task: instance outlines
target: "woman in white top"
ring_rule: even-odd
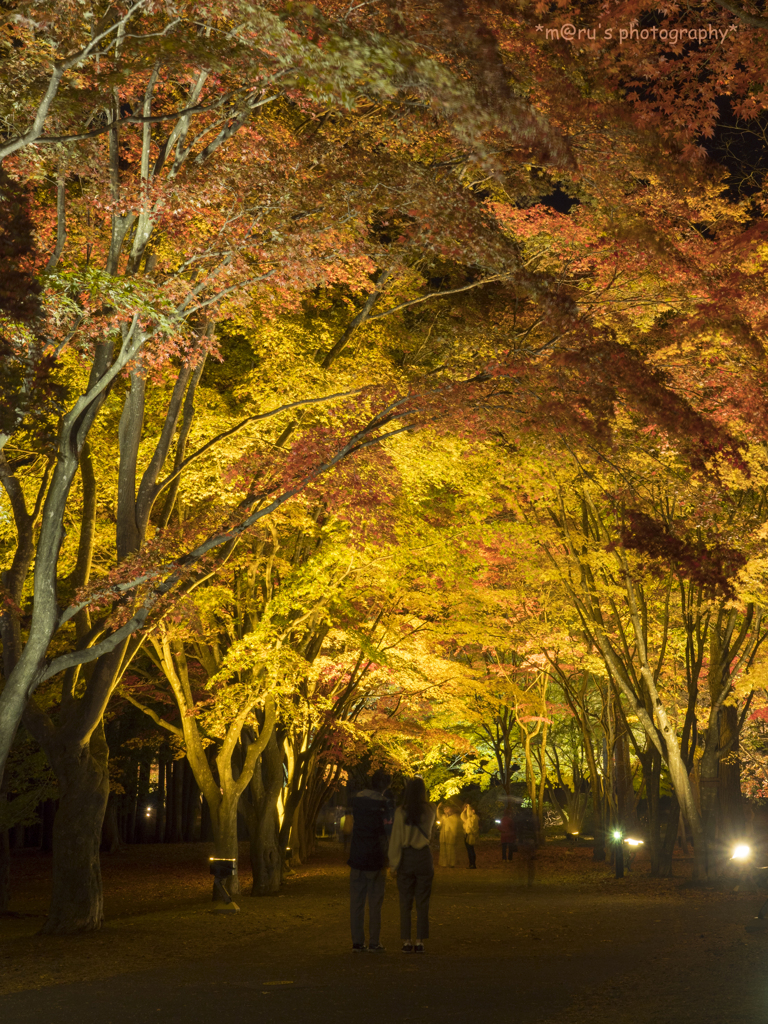
[[[395,812],[389,847],[389,868],[396,873],[400,902],[401,937],[403,941],[402,952],[424,952],[424,942],[429,936],[429,922],[428,913],[434,870],[429,843],[436,816],[434,808],[428,803],[424,780],[416,776],[407,782],[400,805]],[[416,904],[417,925],[415,947],[411,940],[411,917],[414,900]]]

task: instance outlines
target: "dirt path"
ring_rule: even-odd
[[[36,937],[44,910],[46,865],[39,856],[17,861],[17,910],[34,916],[0,920],[0,1020],[5,1024],[133,1024],[217,1024],[228,1021],[312,1022],[473,1022],[485,1018],[509,1024],[764,1024],[768,1021],[768,940],[744,932],[762,899],[755,893],[724,894],[680,888],[680,881],[657,882],[638,872],[620,881],[589,861],[587,851],[544,852],[531,889],[517,871],[497,862],[495,845],[481,850],[479,871],[438,869],[432,904],[433,934],[426,956],[405,956],[399,950],[396,890],[388,881],[383,930],[384,954],[352,955],[348,933],[345,868],[338,850],[329,850],[294,877],[281,896],[260,900],[242,897],[237,917],[210,915],[203,847],[137,847],[104,862],[109,923],[101,933],[74,938]]]

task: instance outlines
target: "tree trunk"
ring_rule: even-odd
[[[10,844],[9,831],[6,829],[0,829],[0,914],[5,913],[8,909],[10,897]],[[7,803],[7,794],[0,792],[0,809]]]
[[[631,766],[629,740],[626,732],[618,715],[616,724],[617,732],[614,748],[615,776],[617,811],[617,817],[620,827],[625,831],[636,829],[638,824]],[[618,702],[618,697],[613,698]]]
[[[181,762],[183,766],[184,780],[183,784],[185,793],[184,800],[183,841],[190,843],[196,841],[196,837],[201,836],[198,827],[198,816],[200,812],[200,790],[191,768],[186,758]]]
[[[290,860],[295,867],[307,861],[310,855],[306,842],[304,823],[305,815],[304,811],[305,807],[304,793],[302,793],[293,815],[288,848],[290,852]]]
[[[260,807],[249,811],[250,857],[253,875],[252,896],[263,896],[278,892],[282,882],[282,862],[278,840],[278,818],[275,800],[269,803],[265,801]]]
[[[708,727],[704,751],[699,767],[699,784],[701,811],[701,851],[696,850],[697,838],[692,828],[695,856],[697,861],[703,865],[703,873],[701,877],[712,877],[717,874],[717,865],[714,853],[716,847],[719,774],[719,761],[717,747],[719,740],[719,727],[716,722]]]
[[[648,837],[652,876],[657,876],[661,873],[662,853],[661,838],[660,793],[661,755],[654,747],[644,753],[642,764],[648,810]]]
[[[140,768],[137,762],[133,767],[130,787],[127,793],[128,801],[128,805],[126,827],[126,842],[131,843],[136,843],[137,832],[139,772]]]
[[[102,835],[104,847],[110,854],[119,851],[121,844],[117,815],[116,794],[110,791],[105,814],[102,831]]]
[[[170,833],[170,842],[179,843],[183,841],[182,821],[183,815],[184,760],[173,760],[172,765],[172,792],[173,796],[172,803],[172,815]]]
[[[680,756],[678,748],[668,742],[668,755],[667,762],[672,782],[681,810],[689,828],[694,847],[694,878],[702,880],[708,876],[708,862],[706,838],[701,815],[696,805],[693,790],[686,765]]]
[[[90,743],[84,746],[68,744],[66,738],[55,736],[45,751],[56,774],[60,792],[59,805],[54,823],[53,886],[49,915],[41,932],[48,934],[66,934],[100,929],[103,921],[103,899],[99,852],[102,826],[109,793],[108,752],[101,725],[91,735]]]
[[[137,800],[135,824],[135,828],[133,842],[146,842],[147,838],[146,817],[145,813],[146,801],[149,791],[150,767],[148,763],[141,761],[139,767],[137,785]]]
[[[736,707],[727,705],[721,709],[720,730],[720,747],[728,752],[720,759],[719,768],[718,804],[719,836],[721,842],[726,844],[726,857],[735,842],[743,840],[745,833],[745,820],[740,778],[741,768],[738,737],[738,711]]]
[[[58,801],[52,800],[48,800],[43,804],[42,813],[42,824],[41,847],[42,852],[51,853],[53,848],[53,828]]]
[[[173,766],[174,762],[168,761],[165,768],[165,808],[164,825],[162,841],[169,844],[172,840],[174,809],[174,801],[175,793],[173,783]]]
[[[277,892],[281,886],[283,862],[279,844],[279,821],[277,809],[277,801],[283,785],[283,761],[274,731],[261,756],[243,800],[245,807],[250,839],[250,858],[253,877],[252,896],[262,896]]]
[[[234,860],[233,873],[229,879],[226,886],[231,896],[236,896],[240,894],[238,864],[237,807],[238,801],[229,793],[225,792],[216,808],[209,807],[211,821],[213,829],[214,856],[224,858],[230,858]],[[219,899],[214,889],[213,900]]]
[[[156,795],[156,816],[154,841],[158,843],[164,842],[165,838],[165,829],[167,798],[167,792],[166,779],[168,768],[168,762],[158,761],[158,779]]]
[[[658,877],[671,877],[673,872],[673,857],[680,821],[680,806],[675,794],[672,794],[669,816],[664,838],[659,865]]]

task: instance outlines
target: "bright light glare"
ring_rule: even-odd
[[[750,847],[746,844],[738,844],[734,849],[732,859],[739,860],[744,860],[748,858],[751,852]]]
[[[644,845],[644,841],[632,838],[628,838],[625,840],[628,845],[633,846]]]
[[[613,838],[619,840],[617,839],[621,839],[622,835],[623,834],[619,831],[617,830],[613,832]]]
[[[495,819],[495,823],[500,824],[501,822],[501,820],[499,819]]]

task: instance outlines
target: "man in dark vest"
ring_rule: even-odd
[[[381,953],[384,949],[380,942],[381,909],[384,895],[387,861],[387,836],[385,826],[388,809],[387,802],[383,794],[390,782],[390,775],[379,768],[371,778],[371,788],[360,790],[351,803],[354,822],[348,863],[350,867],[350,918],[353,948],[354,952],[366,952],[364,925],[366,901],[369,907],[369,938],[368,951]]]

